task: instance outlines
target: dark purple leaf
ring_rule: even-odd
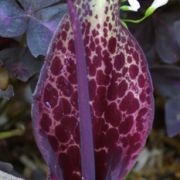
[[[0,3],[0,36],[7,37],[14,37],[22,35],[27,29],[27,40],[29,48],[32,54],[36,57],[39,55],[46,55],[48,46],[50,42],[52,36],[60,20],[66,11],[67,8],[65,4],[60,4],[58,0],[39,0],[39,2],[32,0],[20,1],[25,10],[22,10],[15,0],[2,0]]]
[[[170,97],[170,98],[178,96],[180,93],[180,68],[175,66],[156,66],[158,67],[153,67],[151,70],[154,83],[157,90],[160,94],[166,97]]]
[[[162,61],[163,61],[166,63],[171,64],[176,62],[179,61],[180,57],[180,48],[178,45],[177,38],[174,32],[174,26],[172,25],[175,20],[180,16],[180,13],[178,12],[177,12],[172,15],[170,14],[162,14],[156,21],[157,26],[156,31],[156,45],[155,43],[156,49],[157,51]]]
[[[60,2],[62,0],[18,0],[22,5],[25,10],[27,11],[31,10],[36,11],[47,7],[56,3]]]
[[[0,58],[3,64],[8,70],[11,76],[11,77],[16,78],[20,80],[25,82],[26,81],[40,70],[42,62],[42,61],[39,60],[34,58],[31,54],[27,48],[22,48],[18,47],[20,48],[10,48],[0,51]]]
[[[1,0],[0,3],[0,36],[5,37],[13,37],[22,35],[25,32],[27,24],[27,18],[25,15],[25,14],[21,8],[20,10],[20,8],[15,1],[16,0]]]
[[[45,26],[35,19],[30,19],[29,22],[29,24],[27,32],[27,44],[30,49],[33,56],[37,57],[39,55],[45,55],[47,53],[47,49],[51,38],[53,33]]]
[[[65,4],[60,4],[47,8],[45,8],[37,12],[36,15],[37,19],[40,19],[42,23],[45,26],[54,33],[55,30],[60,20],[67,11],[67,5]]]
[[[177,96],[175,97],[171,99],[170,99],[166,102],[165,111],[166,117],[165,115],[166,120],[166,124],[167,132],[170,137],[172,137],[179,134],[180,132],[180,96]]]
[[[60,20],[66,11],[67,10],[67,6],[64,4],[61,4],[54,6],[42,9],[43,10],[38,11],[32,16],[30,16],[30,18],[27,33],[27,43],[33,56],[37,57],[39,55],[46,55],[48,46],[52,37],[53,34]]]

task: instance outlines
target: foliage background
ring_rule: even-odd
[[[32,93],[36,84],[39,72],[43,62],[48,46],[49,42],[58,23],[67,9],[63,2],[58,0],[37,0],[19,0],[0,0],[0,162],[0,169],[13,172],[9,166],[1,162],[7,162],[12,164],[17,172],[27,179],[34,180],[45,179],[45,175],[47,169],[36,146],[32,132],[30,111],[31,109]],[[153,129],[146,146],[141,155],[133,171],[129,174],[128,179],[167,180],[173,180],[180,179],[180,77],[180,0],[171,0],[167,5],[159,9],[150,17],[141,23],[137,24],[127,24],[129,29],[139,42],[147,57],[155,89],[155,117]],[[138,0],[141,4],[141,8],[138,12],[121,12],[121,19],[137,19],[143,16],[144,12],[151,3],[151,1]]]

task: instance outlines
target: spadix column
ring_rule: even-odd
[[[82,1],[78,0],[74,3],[76,6],[80,21],[83,23],[86,22],[90,23],[90,28],[92,29],[90,30],[99,28],[98,29],[100,35],[104,36],[104,25],[105,27],[107,23],[110,23],[112,27],[116,27],[118,26],[120,22],[119,17],[119,1],[117,0],[80,0]],[[109,31],[108,34],[112,34],[111,35],[116,32]]]

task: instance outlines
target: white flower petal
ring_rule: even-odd
[[[152,4],[151,5],[152,8],[155,9],[159,8],[159,7],[163,6],[168,3],[169,0],[154,0]]]
[[[138,11],[138,10],[140,7],[140,5],[138,1],[136,0],[128,0],[130,7],[129,5],[129,10],[134,11]]]

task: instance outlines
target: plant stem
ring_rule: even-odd
[[[2,132],[0,132],[0,140],[10,138],[15,136],[19,136],[23,135],[24,131],[23,129],[16,129],[14,130]]]

